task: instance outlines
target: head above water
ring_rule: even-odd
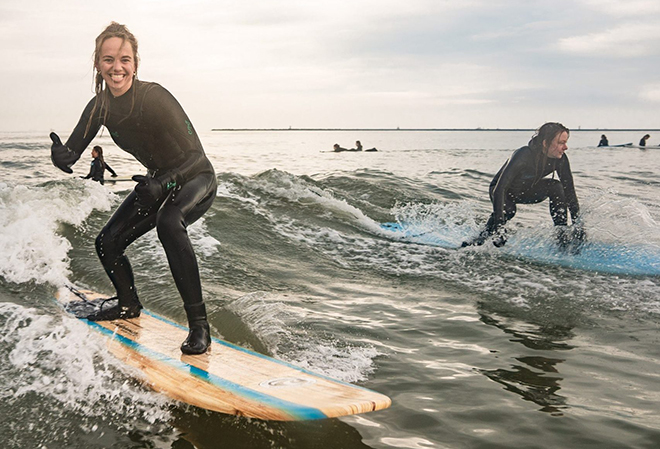
[[[556,158],[562,158],[563,152],[567,149],[566,142],[570,134],[570,130],[560,123],[552,122],[548,122],[541,126],[529,142],[529,147],[533,149],[540,149],[547,157]]]
[[[133,79],[137,74],[139,64],[138,45],[137,39],[128,29],[125,25],[112,21],[96,39],[93,57],[95,74],[95,92],[98,94],[103,88],[103,82],[112,89],[112,81],[108,62],[105,62],[104,54],[108,53],[111,48],[116,52],[120,49],[127,53],[125,56],[131,56],[130,60],[127,65],[121,64],[130,68],[126,82],[128,86],[125,90],[129,89]],[[129,47],[125,47],[127,43]]]
[[[97,145],[93,147],[92,152],[91,154],[93,158],[97,159],[103,163],[104,163],[103,151],[102,147],[101,147]]]

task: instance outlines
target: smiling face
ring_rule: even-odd
[[[569,137],[569,133],[565,132],[558,133],[548,145],[548,140],[544,141],[544,147],[546,155],[550,158],[560,159],[568,148],[567,143]]]
[[[131,87],[136,69],[136,58],[130,43],[118,37],[110,37],[104,41],[99,52],[96,70],[100,73],[113,96],[120,96],[127,92]]]

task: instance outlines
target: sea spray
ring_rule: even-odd
[[[21,404],[35,397],[42,401],[58,404],[56,408],[67,413],[74,413],[96,421],[108,421],[129,415],[150,424],[167,421],[170,416],[166,406],[170,401],[163,396],[147,389],[134,379],[138,374],[107,353],[104,337],[96,334],[80,321],[63,313],[45,315],[37,310],[10,303],[0,303],[0,364],[4,367],[0,371],[0,398],[7,404]]]
[[[34,282],[39,284],[46,283],[58,286],[65,282],[69,274],[68,258],[67,254],[72,244],[60,233],[60,224],[67,224],[80,227],[94,209],[108,211],[116,201],[116,196],[105,189],[100,184],[90,181],[69,180],[60,182],[50,182],[40,186],[15,185],[0,183],[0,227],[3,231],[0,235],[0,254],[4,254],[0,261],[0,276],[8,281],[16,283]]]

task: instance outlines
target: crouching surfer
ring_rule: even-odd
[[[561,124],[549,122],[540,127],[527,145],[515,151],[510,158],[501,168],[491,182],[489,192],[493,207],[493,211],[485,227],[478,236],[469,241],[463,242],[462,246],[481,245],[490,237],[494,235],[493,243],[497,246],[502,246],[507,241],[503,226],[515,216],[517,203],[526,204],[540,203],[549,197],[550,214],[555,226],[559,226],[557,234],[559,244],[563,247],[576,242],[581,243],[585,237],[584,231],[577,220],[580,212],[569,161],[566,152],[570,131]],[[573,225],[570,233],[566,228],[569,210]],[[551,174],[553,178],[545,178]],[[559,179],[554,179],[556,173]]]
[[[52,133],[51,157],[55,166],[68,173],[102,126],[106,127],[115,143],[133,156],[147,168],[147,176],[133,176],[137,185],[117,209],[96,239],[96,250],[103,266],[117,292],[118,304],[101,310],[89,316],[88,320],[99,321],[138,317],[142,308],[135,286],[132,268],[124,251],[134,241],[155,227],[163,246],[178,290],[183,300],[190,331],[180,350],[186,354],[200,354],[207,351],[211,340],[196,257],[187,233],[187,227],[201,217],[210,207],[216,195],[216,177],[213,168],[189,119],[176,99],[159,84],[138,80],[138,45],[135,36],[123,25],[113,22],[97,37],[94,54],[95,96],[88,104],[67,142],[63,145],[56,133]]]

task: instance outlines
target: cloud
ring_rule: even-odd
[[[629,58],[654,55],[660,53],[660,25],[654,24],[626,23],[601,32],[564,38],[559,40],[558,47],[561,51],[600,58],[616,57],[621,58]]]
[[[643,100],[653,102],[660,103],[660,84],[651,84],[644,86],[640,94],[640,98]]]
[[[648,15],[660,13],[660,3],[656,0],[585,0],[584,3],[589,6],[593,7],[594,10],[617,17],[628,16],[644,17]]]
[[[7,62],[0,70],[0,96],[9,107],[0,112],[0,130],[44,126],[70,129],[91,96],[92,78],[91,57],[94,39],[111,20],[126,24],[140,40],[140,78],[161,83],[177,97],[198,128],[290,125],[309,126],[421,126],[441,122],[457,127],[466,126],[530,126],[551,116],[561,117],[583,113],[591,117],[620,117],[612,126],[635,126],[658,121],[649,114],[640,119],[622,111],[647,108],[650,101],[657,102],[660,42],[660,0],[544,0],[530,3],[522,0],[407,0],[340,0],[328,3],[305,0],[249,0],[118,0],[107,4],[77,0],[24,0],[0,5],[0,57]],[[625,60],[617,65],[612,58]]]

